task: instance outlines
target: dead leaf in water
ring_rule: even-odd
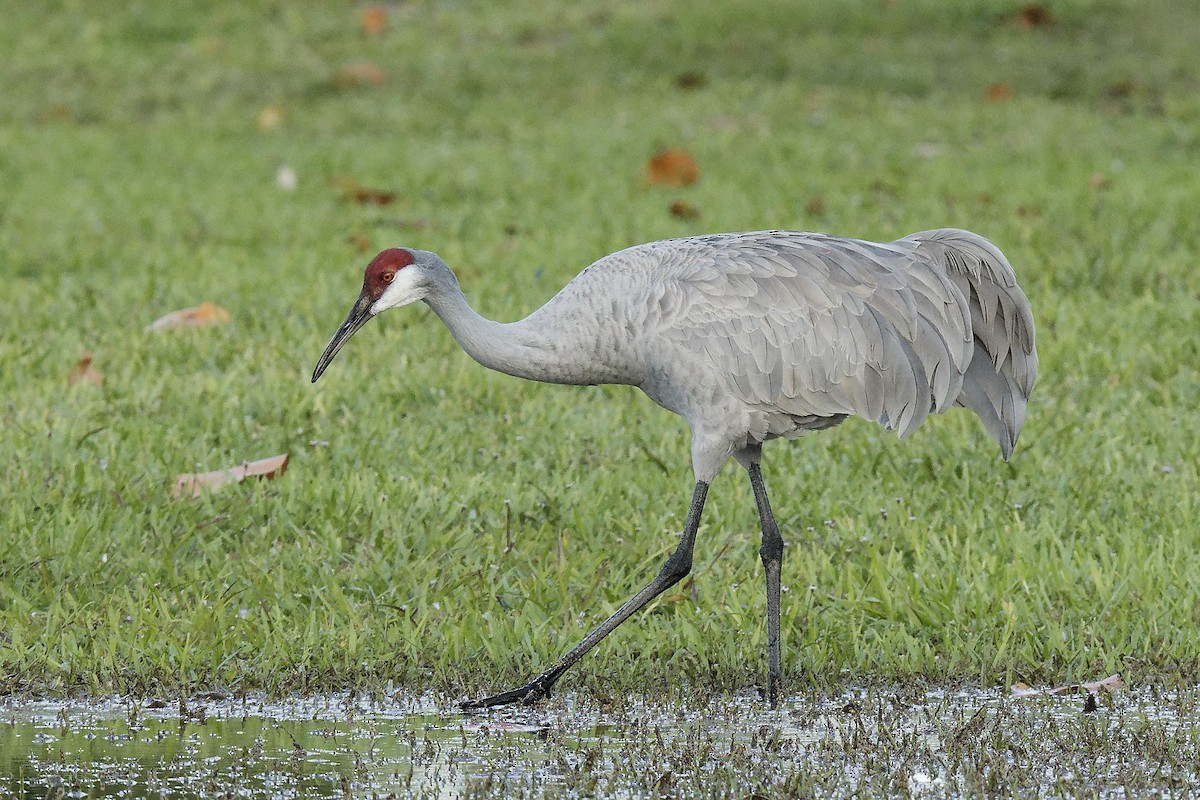
[[[82,358],[72,367],[67,376],[68,385],[72,386],[83,383],[99,386],[103,383],[103,376],[93,365],[93,355],[89,350],[85,350]]]
[[[269,479],[277,478],[285,472],[289,461],[289,457],[287,453],[246,463],[233,468],[202,473],[187,473],[178,475],[175,480],[172,492],[174,497],[199,497],[205,489],[215,489],[231,482],[239,483],[250,477]]]
[[[699,180],[700,174],[699,168],[693,157],[687,151],[680,149],[665,149],[654,155],[647,164],[646,173],[647,180],[651,185],[682,186],[694,184]]]
[[[1096,681],[1071,684],[1050,688],[1035,689],[1022,682],[1014,683],[1011,688],[1011,696],[1015,698],[1025,698],[1041,696],[1049,696],[1067,693],[1077,692],[1081,690],[1085,693],[1084,713],[1090,713],[1099,709],[1099,693],[1112,691],[1125,687],[1120,674],[1114,674]]]
[[[145,327],[144,331],[153,331],[224,324],[230,321],[231,315],[227,310],[209,301],[204,301],[199,306],[174,311],[159,318]]]
[[[1094,682],[1086,682],[1082,684],[1083,688],[1090,692],[1103,691],[1112,691],[1118,689],[1124,688],[1124,683],[1119,673],[1118,673]]]

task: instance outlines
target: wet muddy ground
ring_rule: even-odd
[[[168,700],[118,698],[99,701],[0,701],[0,797],[224,797],[335,798],[358,797],[728,797],[732,798],[898,796],[1188,797],[1200,783],[1200,694],[1195,690],[1125,690],[1101,696],[1098,710],[1086,712],[1082,695],[1014,698],[1001,691],[953,692],[874,689],[821,697],[792,697],[775,713],[752,696],[725,696],[664,703],[628,700],[608,705],[568,694],[541,707],[462,716],[446,699],[399,694],[372,699],[331,696],[272,703],[253,698],[196,697]]]

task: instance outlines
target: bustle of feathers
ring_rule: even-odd
[[[973,232],[941,228],[913,234],[886,244],[811,233],[768,231],[700,236],[638,245],[600,259],[527,320],[583,328],[598,366],[611,365],[602,380],[565,382],[624,382],[641,386],[658,403],[684,416],[696,430],[746,427],[733,449],[832,426],[851,414],[874,420],[905,437],[929,415],[959,404],[975,412],[1008,458],[1018,437],[1037,372],[1034,323],[1030,307],[1006,258],[995,245]]]

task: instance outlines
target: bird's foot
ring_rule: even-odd
[[[538,702],[548,697],[559,675],[552,671],[541,675],[526,685],[476,700],[460,702],[459,706],[463,711],[475,710],[511,704],[518,702],[527,706]]]

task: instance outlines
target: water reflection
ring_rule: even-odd
[[[132,701],[113,700],[97,703],[41,702],[0,707],[0,794],[41,798],[60,788],[64,797],[223,796],[231,790],[242,796],[338,798],[376,793],[436,797],[462,795],[465,770],[462,758],[449,752],[454,744],[467,745],[483,759],[506,738],[533,739],[518,729],[498,736],[459,717],[439,715],[432,701],[373,705],[336,696],[275,705],[245,700],[197,700],[155,708]]]
[[[956,797],[1000,794],[1074,796],[1188,796],[1200,778],[1200,693],[1196,690],[1120,692],[1089,713],[1079,695],[1014,698],[1002,690],[946,691],[893,687],[789,698],[780,711],[771,711],[752,694],[687,694],[670,703],[618,697],[602,704],[566,693],[536,707],[464,717],[435,697],[398,694],[373,701],[343,695],[267,703],[260,699],[192,698],[167,704],[126,699],[68,702],[0,701],[0,797],[260,797],[293,798],[412,797],[689,797],[882,796]]]

